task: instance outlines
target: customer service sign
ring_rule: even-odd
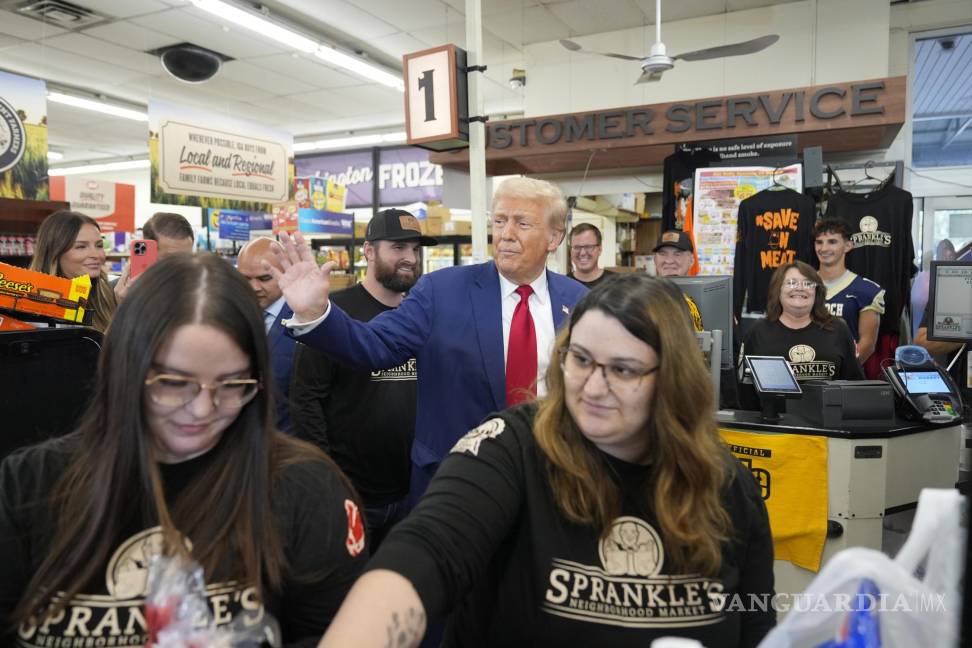
[[[194,109],[153,102],[150,106],[150,153],[154,145],[158,155],[153,157],[153,183],[162,193],[180,196],[191,196],[257,203],[276,203],[288,200],[290,187],[288,171],[292,163],[292,136],[286,132]]]

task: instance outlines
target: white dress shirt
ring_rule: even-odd
[[[543,396],[547,392],[544,378],[550,359],[550,354],[556,337],[546,273],[545,269],[530,285],[533,291],[529,298],[528,304],[534,325],[537,345],[538,382],[537,384],[538,396]],[[520,298],[516,291],[518,285],[499,274],[502,308],[504,368],[508,357],[508,347],[513,315]]]

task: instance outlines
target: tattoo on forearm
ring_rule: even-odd
[[[411,606],[402,614],[393,611],[391,620],[386,628],[387,636],[386,648],[409,648],[418,645],[424,633],[425,619],[424,611]]]

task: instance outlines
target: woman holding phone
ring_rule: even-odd
[[[87,307],[93,311],[92,327],[102,332],[106,330],[116,308],[116,299],[103,268],[106,258],[100,228],[94,218],[75,212],[63,210],[50,214],[41,224],[38,230],[30,269],[48,274],[70,279],[86,274],[90,277],[92,286]]]
[[[75,636],[100,637],[110,645],[144,645],[148,639],[143,607],[148,569],[155,554],[190,556],[204,568],[208,601],[216,623],[253,626],[270,614],[279,621],[285,646],[314,646],[361,568],[366,554],[357,498],[340,470],[320,450],[276,431],[268,385],[272,385],[265,332],[256,299],[243,278],[228,264],[212,254],[170,256],[147,270],[120,306],[103,344],[92,403],[73,433],[8,456],[0,466],[0,642],[4,646],[68,645]]]

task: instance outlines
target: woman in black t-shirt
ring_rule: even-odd
[[[412,515],[393,529],[351,592],[321,646],[417,646],[427,621],[451,613],[443,646],[522,647],[564,646],[640,648],[663,636],[691,636],[710,648],[755,647],[774,623],[772,542],[766,510],[751,473],[730,455],[716,432],[714,395],[681,292],[670,282],[645,276],[621,275],[592,289],[573,309],[568,328],[559,334],[546,376],[548,392],[539,402],[516,406],[489,418],[455,445]]]
[[[826,289],[818,273],[806,263],[796,261],[780,267],[774,272],[769,285],[765,317],[754,325],[746,337],[739,353],[739,373],[742,380],[745,355],[782,356],[790,363],[798,380],[856,380],[866,378],[856,355],[856,347],[850,331],[842,320],[830,314],[825,305]],[[751,384],[740,387],[740,402],[745,409],[759,409],[758,399]]]
[[[254,628],[271,616],[279,621],[285,646],[314,646],[363,565],[364,531],[354,492],[336,466],[316,448],[277,432],[268,385],[272,385],[266,338],[258,302],[243,277],[218,256],[207,255],[172,255],[145,272],[120,306],[105,337],[92,401],[74,433],[12,454],[0,466],[0,645],[24,647],[73,644],[77,636],[99,639],[97,645],[145,645],[151,640],[144,607],[151,559],[159,554],[189,557],[204,568],[207,601],[215,624]]]

